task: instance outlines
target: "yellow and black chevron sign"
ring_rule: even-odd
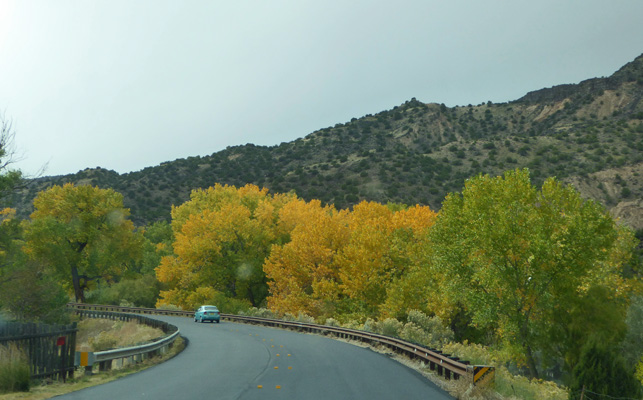
[[[473,366],[473,381],[474,385],[487,385],[493,383],[494,378],[495,374],[495,370],[494,367],[482,366]]]

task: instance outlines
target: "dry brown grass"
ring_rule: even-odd
[[[119,348],[143,344],[165,335],[162,330],[133,322],[114,321],[103,319],[86,319],[79,322],[79,329],[76,347],[77,351],[101,351],[113,348]]]

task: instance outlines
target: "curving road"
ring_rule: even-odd
[[[56,399],[86,399],[97,400],[130,399],[231,399],[238,400],[332,399],[368,400],[383,399],[421,399],[440,400],[452,398],[417,372],[379,353],[343,342],[324,337],[265,327],[225,322],[218,324],[198,324],[187,318],[156,316],[154,318],[169,322],[179,327],[182,335],[190,340],[188,347],[173,359],[143,371],[109,383],[60,396]]]

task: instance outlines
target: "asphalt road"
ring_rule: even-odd
[[[189,340],[189,346],[173,359],[143,371],[106,384],[67,394],[56,399],[120,400],[125,399],[232,399],[236,400],[337,399],[363,400],[390,399],[400,400],[411,399],[440,400],[452,398],[417,372],[379,353],[343,342],[319,336],[272,328],[227,322],[199,324],[187,318],[157,316],[153,317],[179,326],[181,334]]]

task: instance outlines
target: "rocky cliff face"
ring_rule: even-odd
[[[593,78],[585,80],[577,84],[565,84],[530,92],[515,102],[521,103],[545,103],[562,101],[566,99],[583,98],[583,97],[600,95],[604,90],[616,90],[625,83],[630,82],[636,82],[643,85],[643,54],[631,62],[625,65],[611,76],[606,78]]]
[[[636,230],[643,229],[643,197],[624,199],[622,197],[624,188],[637,187],[641,186],[641,177],[643,177],[643,162],[635,165],[626,167],[605,170],[590,174],[585,177],[575,176],[565,180],[574,186],[584,197],[596,200],[604,204],[614,218]]]

